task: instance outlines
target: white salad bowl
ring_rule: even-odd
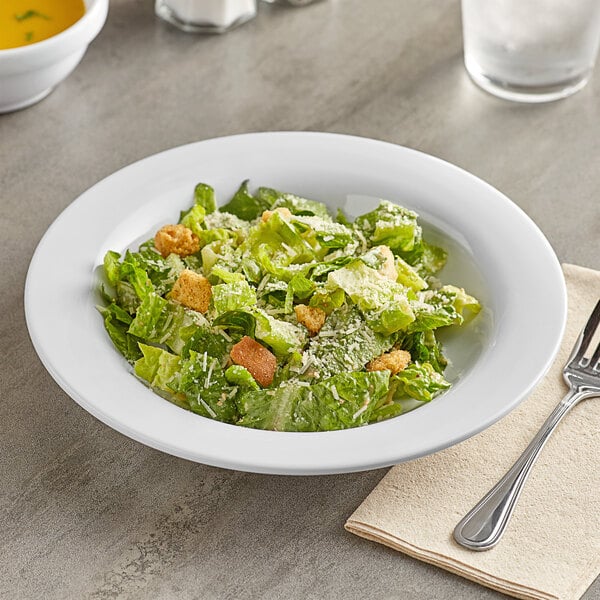
[[[0,50],[0,113],[10,112],[27,107],[43,99],[76,68],[85,53],[89,44],[97,35],[104,25],[108,10],[108,0],[85,0],[86,12],[76,23],[56,35],[36,43],[20,47]]]
[[[131,165],[102,180],[73,202],[46,232],[32,259],[25,288],[25,311],[31,338],[44,366],[67,393],[94,416],[133,439],[176,456],[211,465],[256,472],[286,474],[320,474],[367,470],[417,458],[455,444],[486,428],[518,405],[547,371],[559,347],[566,318],[566,292],[561,268],[547,240],[525,213],[499,191],[463,170],[426,154],[384,142],[335,134],[286,132],[249,134],[208,140],[169,150]],[[194,185],[202,181],[214,187],[221,203],[227,202],[242,180],[250,179],[251,187],[268,186],[325,202],[333,210],[341,206],[351,218],[372,209],[381,197],[419,212],[428,239],[447,248],[450,258],[439,279],[463,287],[480,299],[484,310],[467,325],[445,333],[443,340],[451,365],[447,372],[453,388],[423,406],[387,421],[341,431],[306,433],[262,431],[221,423],[181,409],[152,392],[132,375],[131,368],[112,345],[96,308],[102,259],[108,250],[123,251],[152,236],[162,225],[176,221],[181,210],[191,205]]]

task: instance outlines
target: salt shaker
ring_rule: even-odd
[[[159,17],[186,32],[199,33],[223,33],[255,17],[257,11],[256,0],[155,0],[155,12]]]
[[[302,6],[310,4],[318,0],[262,0],[271,4],[285,4],[293,6]]]

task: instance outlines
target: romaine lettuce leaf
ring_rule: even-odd
[[[345,294],[343,290],[339,288],[331,292],[327,291],[324,287],[319,287],[312,296],[309,303],[309,306],[319,308],[324,311],[327,315],[331,314],[335,309],[342,307],[345,301]]]
[[[429,244],[422,239],[422,246],[423,252],[418,264],[418,270],[424,276],[437,274],[444,266],[447,260],[447,252],[442,248]]]
[[[251,337],[255,337],[256,319],[254,315],[245,311],[239,310],[224,313],[218,317],[213,321],[213,325],[218,328],[227,329],[231,335],[239,334]]]
[[[202,259],[202,269],[205,276],[212,280],[212,270],[216,268],[225,270],[231,273],[238,271],[241,265],[241,252],[225,241],[221,240],[216,240],[202,247],[200,254]],[[215,276],[219,278],[219,270]]]
[[[305,330],[291,323],[277,319],[262,310],[257,308],[253,312],[256,322],[255,337],[270,346],[274,353],[279,358],[288,358],[290,353],[294,351],[300,351],[306,343],[307,337]]]
[[[138,297],[141,301],[150,293],[155,291],[158,295],[163,295],[170,290],[179,275],[184,270],[185,265],[179,256],[172,254],[165,259],[154,249],[153,240],[141,245],[139,252],[134,253],[127,251],[120,268],[120,275],[122,280],[127,281],[132,285]]]
[[[98,307],[99,312],[102,314],[105,328],[110,338],[117,349],[131,364],[141,356],[141,352],[138,346],[138,339],[129,333],[128,331],[132,318],[127,312],[114,303],[106,307]]]
[[[448,362],[443,353],[441,343],[437,341],[433,330],[427,330],[410,333],[406,333],[397,341],[396,346],[401,349],[408,351],[411,355],[412,362],[430,363],[438,373],[443,374]]]
[[[320,246],[327,248],[343,248],[352,242],[354,238],[352,230],[341,224],[333,222],[329,216],[327,219],[321,217],[313,216],[294,216],[291,221],[304,239],[314,238]]]
[[[462,324],[465,319],[465,311],[469,311],[473,315],[478,313],[480,309],[480,304],[475,298],[469,295],[461,288],[447,285],[434,292],[427,291],[422,293],[419,301],[412,303],[415,315],[415,321],[409,325],[409,331],[425,331],[454,324]]]
[[[181,216],[180,223],[185,226],[198,236],[203,235],[204,229],[202,226],[206,215],[206,211],[202,205],[196,204],[191,209]]]
[[[294,416],[295,408],[305,393],[306,386],[292,382],[288,382],[275,389],[270,389],[244,392],[238,396],[236,400],[239,413],[242,417],[237,421],[237,425],[253,428],[277,431],[295,431]]]
[[[206,214],[213,213],[216,209],[216,201],[214,189],[210,186],[204,183],[199,183],[195,186],[194,193],[194,197],[195,205],[200,206],[204,209]]]
[[[404,287],[384,277],[360,260],[356,260],[344,267],[329,273],[325,290],[332,291],[338,288],[342,289],[361,310],[365,316],[368,324],[373,330],[388,335],[406,327],[416,318],[408,301]]]
[[[456,311],[462,318],[461,323],[466,319],[465,311],[469,311],[473,316],[481,311],[481,306],[478,300],[472,296],[466,293],[464,289],[451,285],[445,285],[440,289],[440,293],[450,295],[454,294],[453,305]]]
[[[432,245],[422,239],[409,251],[403,252],[399,252],[399,256],[416,270],[417,273],[423,278],[427,278],[436,274],[445,266],[447,259],[447,252],[442,248]]]
[[[233,385],[256,391],[261,389],[259,385],[249,371],[244,367],[240,365],[232,365],[225,370],[225,377],[227,382]]]
[[[295,298],[301,301],[308,299],[316,289],[316,284],[312,281],[308,279],[302,274],[298,273],[292,277],[288,284],[285,299],[285,303],[284,305],[286,313],[291,313],[293,309],[293,302]]]
[[[274,308],[283,308],[286,301],[288,290],[288,282],[276,279],[267,274],[260,282],[257,288],[257,295],[260,301],[261,308],[265,308],[265,305],[269,305]]]
[[[146,296],[138,308],[136,315],[129,327],[129,333],[145,340],[155,343],[163,343],[162,339],[165,335],[167,322],[171,320],[171,311],[177,309],[174,304],[170,310],[166,309],[169,305],[168,301],[155,293],[151,293]]]
[[[167,300],[155,294],[150,294],[139,306],[135,317],[129,327],[129,333],[148,342],[156,344],[164,344],[177,353],[181,352],[190,334],[188,328],[193,325],[197,326],[207,322],[203,316],[198,314],[192,314],[181,305]]]
[[[177,387],[176,391],[184,395],[192,411],[206,417],[230,423],[235,423],[239,417],[234,399],[237,392],[237,388],[229,386],[219,359],[209,356],[207,352],[200,353],[190,350],[187,358],[181,358],[180,374],[177,380]]]
[[[312,215],[325,219],[332,220],[325,205],[320,202],[304,198],[291,194],[278,191],[271,188],[264,187],[260,187],[257,192],[257,197],[266,203],[272,209],[283,207],[288,209],[293,215]]]
[[[243,220],[250,221],[261,215],[265,210],[269,209],[271,205],[270,201],[258,195],[254,196],[248,191],[248,180],[241,183],[241,185],[229,202],[220,209],[221,211],[233,214]]]
[[[185,408],[190,408],[187,402],[181,395],[173,393],[178,387],[178,381],[180,374],[180,357],[157,347],[144,344],[140,344],[140,348],[143,355],[135,364],[134,369],[137,376],[147,381],[150,386],[167,393],[169,398],[175,403]]]
[[[120,269],[120,261],[119,263],[120,256],[119,252],[109,251],[105,254],[103,263],[104,271],[106,277],[110,285],[115,286],[121,278]]]
[[[441,374],[436,371],[430,363],[415,363],[410,364],[402,371],[392,377],[392,382],[395,386],[394,391],[394,397],[399,396],[406,395],[420,401],[427,402],[431,400],[442,392],[450,387],[450,385]]]
[[[328,431],[348,428],[363,425],[369,422],[373,409],[387,396],[389,389],[389,371],[374,371],[372,372],[356,372],[340,373],[329,379],[309,387],[295,408],[294,419],[295,431]]]
[[[268,273],[281,280],[289,281],[293,275],[289,268],[292,263],[298,264],[313,261],[318,255],[319,248],[313,248],[280,213],[274,212],[268,220],[251,228],[247,238],[240,247],[246,258],[242,264],[243,269],[249,280],[255,282],[260,281],[263,275]]]
[[[154,286],[150,278],[144,268],[140,267],[137,259],[132,252],[127,251],[124,259],[121,265],[120,274],[122,279],[130,283],[138,298],[143,301],[149,295],[154,294]]]
[[[369,361],[387,351],[392,347],[394,340],[390,337],[373,331],[365,322],[357,308],[345,306],[333,311],[318,334],[309,340],[309,344],[303,356],[303,368],[306,373],[320,379],[324,379],[339,373],[357,371],[362,370]]]
[[[334,259],[316,263],[310,264],[305,275],[314,281],[318,281],[330,272],[344,267],[355,260],[354,257],[348,256],[343,256]]]
[[[395,265],[398,275],[397,282],[415,291],[419,291],[427,288],[428,286],[426,281],[420,276],[416,270],[399,256],[397,256],[395,260]]]
[[[225,283],[231,283],[236,282],[245,281],[244,276],[240,273],[235,272],[231,272],[227,270],[220,266],[215,265],[210,271],[210,275],[221,280]]]
[[[212,331],[209,327],[203,326],[195,328],[187,340],[181,351],[182,358],[188,358],[192,352],[198,353],[202,353],[206,352],[209,356],[216,358],[220,361],[229,353],[232,344],[224,336],[217,332]]]
[[[257,300],[255,291],[244,278],[243,280],[230,283],[219,284],[212,287],[212,300],[216,316],[219,316],[227,312],[239,310],[245,310],[256,305]]]
[[[141,301],[140,300],[133,286],[127,281],[121,281],[123,280],[117,282],[116,287],[116,298],[118,305],[132,315],[134,315]]]
[[[279,431],[328,431],[359,426],[368,423],[372,410],[388,394],[389,380],[389,372],[380,371],[368,373],[362,372],[340,374],[325,381],[311,386],[300,382],[285,383],[275,389],[243,392],[237,399],[238,409],[242,417],[237,423],[244,426]]]
[[[369,246],[386,245],[393,251],[411,251],[422,238],[422,231],[417,222],[417,214],[405,208],[401,207],[386,200],[382,200],[377,208],[373,211],[356,218],[354,226],[360,229],[369,242]]]

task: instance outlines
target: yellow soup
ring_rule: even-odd
[[[49,38],[66,29],[80,19],[85,14],[85,6],[83,0],[0,0],[0,49],[13,48],[30,44]]]

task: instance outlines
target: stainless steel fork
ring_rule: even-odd
[[[577,340],[566,365],[563,370],[563,376],[570,390],[549,416],[524,452],[511,468],[504,476],[457,525],[454,531],[454,539],[464,547],[479,551],[487,550],[498,543],[506,528],[520,494],[531,470],[547,440],[563,417],[581,400],[600,395],[600,343],[590,359],[584,358],[600,323],[600,299]]]

